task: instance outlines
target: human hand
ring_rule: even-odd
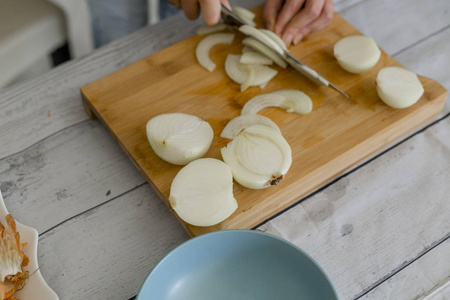
[[[229,0],[168,0],[169,4],[174,7],[182,9],[188,19],[193,20],[198,19],[201,10],[204,20],[207,25],[214,25],[220,21],[221,14],[221,3],[230,8]]]
[[[267,28],[273,31],[281,37],[287,46],[298,43],[311,32],[321,29],[331,23],[334,11],[333,0],[267,0],[264,9],[264,18]]]

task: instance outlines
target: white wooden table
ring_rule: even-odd
[[[169,251],[189,238],[185,232],[99,121],[89,119],[83,109],[79,89],[85,85],[192,35],[200,21],[190,22],[180,15],[143,29],[81,58],[61,66],[35,80],[0,91],[0,188],[4,195],[7,208],[18,221],[36,228],[40,233],[38,253],[42,275],[62,299],[133,299],[151,268]],[[443,113],[429,124],[391,146],[303,199],[295,205],[257,228],[283,237],[304,249],[320,263],[333,281],[342,299],[421,299],[445,284],[450,278],[450,107],[447,100]],[[363,33],[374,38],[383,49],[406,67],[420,74],[435,79],[450,90],[450,0],[337,0],[335,4],[336,10]],[[245,1],[243,6],[254,7],[259,1]]]

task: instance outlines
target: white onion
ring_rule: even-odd
[[[243,69],[248,71],[248,77],[242,85],[240,91],[243,92],[248,88],[249,88],[252,83],[254,82],[255,76],[255,67],[252,65],[248,65],[250,64],[244,65],[242,64],[241,66]]]
[[[381,55],[381,52],[373,39],[365,36],[349,36],[339,40],[334,46],[334,55],[342,68],[351,73],[359,74],[369,70],[376,65]]]
[[[252,114],[245,115],[241,115],[232,119],[227,124],[221,133],[220,137],[222,138],[233,139],[243,130],[248,127],[252,125],[259,124],[268,126],[276,130],[280,134],[282,134],[278,126],[270,119],[262,115]]]
[[[241,55],[237,55],[229,54],[226,59],[225,64],[225,69],[227,74],[231,79],[237,83],[242,84],[248,79],[249,75],[249,71],[244,68],[240,61]],[[255,71],[255,77],[253,81],[250,85],[253,86],[257,86],[266,82],[272,79],[277,73],[277,71],[268,67],[264,66],[259,66]]]
[[[254,27],[256,26],[256,23],[254,22],[255,14],[252,12],[242,7],[234,6],[232,8],[232,12],[239,18],[243,21],[248,25]]]
[[[233,180],[231,171],[228,165],[219,160],[211,158],[204,158],[191,162],[180,170],[173,180],[170,191],[169,202],[172,208],[183,221],[196,226],[211,226],[219,223],[226,219],[237,209],[238,205],[233,195]]]
[[[297,90],[285,89],[287,90],[281,90],[271,93],[258,95],[248,101],[244,106],[241,112],[241,115],[254,114],[258,113],[262,109],[268,107],[279,107],[286,110],[288,112],[293,112],[299,114],[306,114],[312,111],[313,103],[309,96],[302,92]]]
[[[245,51],[247,52],[243,53],[240,59],[240,63],[243,64],[251,64],[268,65],[272,65],[273,61],[271,59],[264,55],[258,52],[254,51]]]
[[[216,23],[218,24],[211,25],[203,24],[198,27],[196,31],[196,34],[199,35],[206,35],[217,32],[222,31],[228,29],[228,25],[227,25],[224,23]]]
[[[299,114],[307,114],[312,111],[313,105],[311,98],[303,92],[298,90],[290,89],[281,90],[271,93],[274,95],[279,95],[285,97],[283,101],[280,106],[280,108],[284,109],[291,114],[293,112]]]
[[[208,150],[212,142],[214,133],[209,123],[202,119],[192,115],[180,113],[169,113],[159,115],[149,120],[146,126],[147,136],[152,149],[160,158],[170,163],[178,165],[184,165],[203,156]]]
[[[398,67],[385,67],[379,71],[376,81],[377,87],[377,92],[382,101],[394,108],[406,108],[416,103],[420,99],[424,92],[424,89],[420,81],[415,73],[406,69]]]
[[[254,19],[256,16],[256,14],[249,10],[245,8],[237,6],[232,6],[232,12],[242,19],[249,20],[254,20]]]
[[[209,55],[210,49],[214,46],[218,44],[230,44],[233,42],[235,35],[231,33],[216,33],[208,36],[202,39],[197,46],[195,51],[196,57],[200,65],[206,69],[211,72],[215,69],[216,66],[214,62],[210,59]]]
[[[283,58],[274,51],[262,43],[255,39],[251,37],[246,37],[242,42],[244,45],[249,47],[253,49],[258,52],[259,52],[271,59],[276,64],[282,68],[285,69],[287,66],[287,62],[283,60]]]
[[[258,29],[254,27],[247,25],[243,25],[239,27],[239,31],[257,40],[273,50],[279,55],[283,57],[285,56],[284,51],[282,47],[270,37],[266,34],[262,32]]]
[[[272,185],[277,185],[283,178],[289,169],[292,162],[292,155],[290,146],[278,131],[266,125],[256,124],[247,127],[238,135],[225,147],[221,149],[222,157],[226,164],[230,166],[234,178],[237,182],[245,187],[253,189],[260,189],[268,187]]]
[[[261,32],[265,34],[280,46],[283,50],[288,51],[288,49],[285,43],[284,42],[278,35],[271,31],[267,29],[260,29]]]

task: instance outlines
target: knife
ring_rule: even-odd
[[[284,55],[280,55],[284,60],[296,70],[303,75],[309,79],[316,83],[333,89],[340,93],[347,98],[351,98],[333,84],[320,75],[314,70],[309,67],[294,56],[287,50],[283,49],[280,46],[279,49],[274,49],[273,45],[270,44],[261,39],[259,39],[255,36],[251,36],[277,53],[283,52]],[[238,28],[244,25],[248,25],[248,24],[232,12],[232,11],[222,4],[221,5],[221,13],[223,22],[233,27],[234,28]]]

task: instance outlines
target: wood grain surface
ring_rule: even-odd
[[[150,147],[146,137],[145,126],[148,120],[162,113],[181,112],[202,117],[210,123],[215,133],[211,148],[205,156],[221,159],[220,151],[229,141],[218,137],[228,121],[239,114],[242,107],[252,96],[281,89],[300,89],[312,98],[314,105],[313,113],[306,115],[289,114],[279,109],[266,109],[261,112],[277,123],[293,151],[293,163],[286,177],[278,186],[260,190],[251,190],[234,183],[234,193],[239,205],[236,212],[220,224],[209,227],[197,227],[180,221],[192,237],[214,230],[237,228],[250,229],[287,207],[368,156],[378,151],[438,114],[443,108],[447,94],[446,90],[435,81],[424,77],[419,77],[425,89],[423,97],[412,107],[400,110],[391,109],[381,102],[376,93],[375,80],[377,72],[384,67],[400,64],[384,52],[374,69],[360,75],[350,74],[340,68],[333,57],[332,47],[340,38],[361,33],[336,13],[333,23],[325,29],[313,34],[300,45],[291,48],[291,53],[316,70],[350,96],[348,100],[329,88],[318,86],[304,78],[291,68],[284,70],[278,68],[279,74],[262,90],[256,86],[242,93],[238,92],[240,87],[226,76],[223,66],[227,53],[240,53],[242,35],[237,32],[235,42],[230,46],[218,45],[210,53],[218,68],[212,73],[205,70],[197,63],[194,55],[195,47],[203,37],[193,36],[82,88],[82,96],[88,113],[97,116],[105,125],[127,154],[166,204],[172,180],[181,167],[172,165],[158,158]],[[256,10],[261,24],[261,6]]]

